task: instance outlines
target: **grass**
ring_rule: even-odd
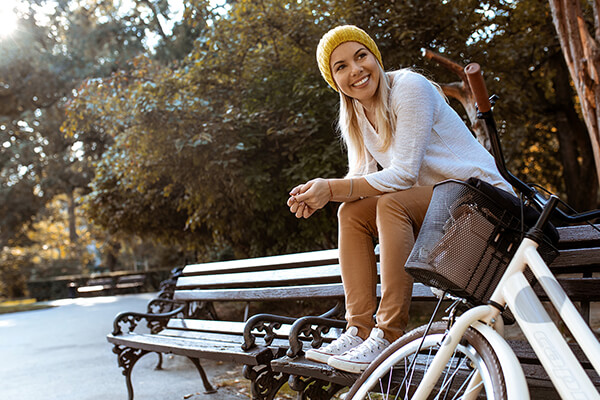
[[[17,300],[0,302],[0,314],[6,314],[10,313],[37,310],[53,307],[47,304],[37,303],[35,299],[25,299],[23,300]]]

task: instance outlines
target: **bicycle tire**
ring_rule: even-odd
[[[436,351],[447,327],[446,322],[435,322],[423,342],[425,326],[417,328],[397,340],[377,358],[370,365],[353,385],[344,399],[349,400],[376,399],[410,399]],[[463,399],[462,391],[466,389],[468,379],[473,376],[475,370],[479,371],[482,379],[478,386],[481,390],[477,399],[507,400],[507,396],[505,379],[496,353],[486,339],[473,328],[469,328],[463,338],[430,395],[429,399]],[[414,358],[414,354],[421,344],[423,343],[417,359],[416,367],[409,374],[405,371]],[[403,379],[408,375],[409,379]]]

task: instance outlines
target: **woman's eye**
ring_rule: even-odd
[[[339,71],[343,69],[344,67],[345,69],[345,65],[339,65],[336,70],[337,71]]]

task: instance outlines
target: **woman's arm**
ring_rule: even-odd
[[[317,210],[324,207],[329,201],[344,202],[357,200],[363,197],[370,197],[384,193],[372,187],[363,177],[358,178],[332,179],[326,179],[318,178],[296,187],[290,193],[290,197],[287,202],[291,212],[295,214],[297,218],[308,218]]]
[[[388,150],[392,161],[381,170],[365,175],[367,180],[371,186],[385,192],[389,192],[407,189],[415,185],[418,180],[423,160],[432,135],[433,126],[440,100],[439,94],[435,88],[425,77],[413,72],[408,72],[396,77],[396,84],[391,93],[391,106],[396,117],[396,125],[394,129],[394,142]]]

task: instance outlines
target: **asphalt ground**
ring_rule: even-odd
[[[112,322],[116,314],[122,311],[145,311],[147,302],[154,297],[154,293],[143,294],[58,300],[50,302],[51,308],[0,315],[0,400],[124,400],[128,399],[124,376],[117,363],[117,357],[112,351],[112,345],[106,341],[106,335],[112,331]],[[176,356],[164,356],[163,370],[155,370],[158,355],[151,353],[140,359],[133,369],[132,377],[136,400],[190,399],[195,400],[219,400],[250,399],[249,384],[241,375],[241,367],[234,364],[206,361],[202,362],[211,382],[219,389],[216,394],[205,394],[198,372],[188,358]]]

